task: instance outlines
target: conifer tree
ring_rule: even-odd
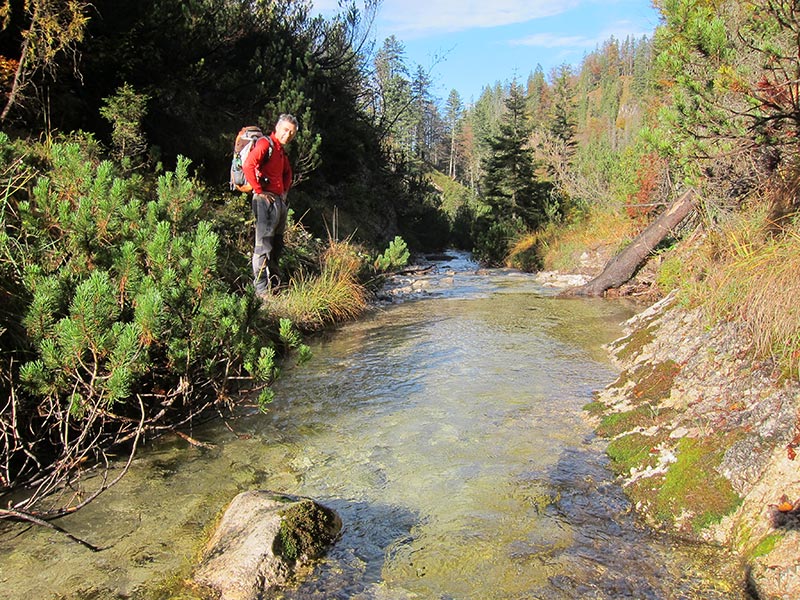
[[[446,107],[446,114],[447,132],[449,135],[449,149],[448,176],[455,180],[456,176],[457,158],[456,154],[458,130],[463,110],[463,104],[460,96],[457,90],[452,89],[448,97]]]
[[[430,77],[421,65],[417,65],[417,69],[411,84],[411,95],[412,93],[410,116],[412,124],[412,148],[415,155],[431,162],[435,162],[433,155],[436,146],[434,137],[438,124],[438,113],[430,90],[431,84]]]
[[[537,64],[536,68],[532,74],[528,77],[527,92],[527,109],[534,129],[543,126],[546,120],[546,115],[549,111],[549,97],[550,91],[541,65]]]
[[[391,145],[410,153],[412,146],[412,128],[409,108],[412,102],[412,93],[408,70],[405,61],[405,49],[402,43],[393,35],[386,39],[375,59],[376,84],[378,93],[375,113],[377,125]]]
[[[575,134],[576,130],[574,111],[574,93],[572,85],[573,74],[569,65],[564,64],[554,71],[553,76],[552,97],[548,126],[549,131],[569,148],[573,148],[576,144]]]
[[[529,146],[529,140],[531,131],[525,110],[525,98],[521,88],[516,82],[512,82],[508,96],[505,102],[506,111],[501,121],[499,134],[490,141],[491,153],[484,166],[485,175],[483,189],[496,217],[503,220],[518,221],[528,228],[536,229],[544,223],[548,186],[538,181],[535,175],[533,153]]]

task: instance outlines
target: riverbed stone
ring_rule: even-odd
[[[268,590],[285,584],[300,570],[306,568],[313,559],[319,558],[336,539],[342,527],[342,521],[335,512],[311,499],[264,490],[243,492],[235,497],[225,512],[215,532],[207,544],[200,564],[194,573],[194,581],[200,586],[209,588],[219,600],[257,600]]]

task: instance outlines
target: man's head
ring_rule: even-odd
[[[278,140],[282,145],[284,145],[291,141],[296,135],[298,128],[298,121],[292,114],[281,114],[277,122],[275,128],[275,133]]]

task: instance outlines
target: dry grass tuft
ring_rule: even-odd
[[[797,302],[800,290],[800,215],[784,218],[780,224],[773,221],[770,202],[761,201],[748,209],[734,214],[716,228],[691,238],[667,257],[659,268],[658,283],[664,292],[677,287],[680,291],[679,297],[684,304],[703,307],[712,322],[722,320],[741,322],[746,326],[750,345],[756,358],[774,358],[785,374],[800,379],[800,309]]]
[[[541,251],[541,233],[537,232],[531,232],[525,234],[515,241],[504,261],[505,266],[509,268],[517,268],[524,271],[531,272],[539,270],[542,266]]]
[[[358,282],[358,275],[364,266],[364,256],[357,247],[348,242],[342,242],[331,240],[321,259],[321,269],[318,275],[301,274],[290,281],[288,289],[279,294],[267,298],[264,303],[267,311],[273,315],[290,319],[300,329],[306,331],[315,331],[335,323],[353,319],[361,315],[367,307],[367,290]]]
[[[712,317],[741,320],[747,326],[752,338],[753,349],[759,357],[774,357],[786,373],[796,378],[800,377],[800,307],[797,300],[800,294],[800,221],[797,217],[774,235],[765,235],[763,214],[755,214],[749,222],[742,221],[734,224],[716,244],[719,267],[708,272],[702,289],[707,296],[706,307]]]

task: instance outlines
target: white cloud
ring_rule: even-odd
[[[612,37],[623,41],[626,37],[639,38],[645,35],[651,35],[653,32],[643,31],[630,21],[620,21],[607,27],[596,35],[592,37],[563,35],[559,35],[552,33],[540,33],[509,41],[509,45],[546,48],[593,48],[601,45]]]
[[[562,13],[577,5],[579,0],[383,0],[378,13],[379,28],[404,39],[432,34],[453,32],[476,28],[488,28],[525,22]]]
[[[581,47],[589,45],[593,42],[582,36],[561,36],[551,33],[541,33],[531,35],[520,39],[512,40],[508,43],[513,46],[523,46],[549,48],[554,48],[573,47],[577,46]]]

